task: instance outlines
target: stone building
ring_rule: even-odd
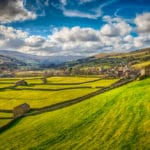
[[[43,84],[47,84],[48,80],[47,82],[47,78],[43,77],[45,78],[41,78],[41,79],[43,83]]]
[[[141,70],[141,76],[150,76],[150,65],[146,66]]]
[[[24,80],[20,80],[16,82],[15,85],[16,86],[24,86],[28,85],[26,81]]]
[[[13,111],[13,115],[14,119],[18,118],[22,116],[26,113],[30,111],[30,106],[26,103],[19,105],[15,107],[14,107]]]

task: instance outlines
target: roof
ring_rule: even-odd
[[[22,104],[15,107],[14,108],[14,109],[21,108],[19,107],[24,108],[29,107],[29,104],[25,103]]]

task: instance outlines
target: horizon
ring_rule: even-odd
[[[0,21],[0,50],[7,50],[42,56],[75,56],[86,57],[95,55],[101,53],[117,53],[128,52],[144,48],[150,47],[150,11],[149,2],[146,0],[137,0],[133,2],[126,0],[122,1],[116,0],[108,0],[104,2],[97,0],[71,0],[73,1],[65,0],[21,0],[23,1],[17,0],[13,1],[9,0],[0,1],[0,14],[1,12]],[[127,10],[132,8],[132,11]]]

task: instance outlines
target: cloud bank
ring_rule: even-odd
[[[63,55],[67,56],[67,55],[90,56],[102,52],[119,52],[130,51],[136,49],[150,46],[150,38],[148,22],[148,17],[150,13],[147,13],[136,16],[135,20],[135,27],[134,28],[123,19],[121,18],[112,18],[109,16],[104,16],[103,19],[107,22],[98,30],[90,28],[83,28],[76,26],[71,28],[63,27],[59,29],[55,29],[52,34],[47,37],[39,36],[35,35],[31,35],[27,32],[21,30],[17,30],[11,27],[7,27],[3,25],[0,25],[0,49],[5,50],[3,49],[16,50],[22,52],[35,54],[38,55],[49,55],[54,56],[59,55]],[[133,36],[132,33],[135,28],[140,32],[137,36]],[[142,17],[143,21],[139,23],[138,19]],[[144,27],[140,24],[145,24]]]
[[[37,17],[35,13],[27,10],[27,9],[24,8],[23,0],[0,0],[0,23],[9,23],[15,21],[22,21],[30,19],[35,19]]]

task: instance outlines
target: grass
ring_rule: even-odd
[[[47,83],[49,84],[31,84],[28,86],[20,86],[16,88],[18,89],[58,89],[65,88],[80,87],[87,87],[85,86],[89,87],[87,86],[92,87],[98,87],[102,86],[106,87],[104,86],[109,86],[119,80],[117,79],[110,79],[106,80],[101,80],[88,83],[84,83],[75,85],[68,84],[70,85],[63,85],[61,84],[59,85],[60,84],[56,85]],[[54,83],[58,83],[60,82],[56,82]]]
[[[80,97],[100,89],[101,88],[96,89],[97,86],[108,86],[117,81],[117,79],[103,80],[96,81],[88,83],[79,84],[75,85],[53,85],[47,84],[45,85],[40,83],[42,79],[31,78],[30,79],[26,79],[26,81],[30,84],[27,86],[19,86],[15,88],[4,88],[5,87],[9,87],[10,83],[16,81],[15,79],[5,79],[0,81],[4,87],[2,87],[5,89],[0,90],[0,109],[12,109],[16,106],[23,103],[28,103],[31,107],[32,108],[39,108],[50,105],[65,101],[79,97]],[[51,77],[53,78],[49,78],[49,82],[58,83],[69,83],[71,79],[72,81],[73,79],[72,83],[80,83],[88,81],[92,81],[98,78],[73,77]],[[66,89],[67,90],[63,90],[53,91],[51,89],[55,90],[59,89],[60,89],[64,88]],[[78,89],[67,89],[66,88],[77,88]],[[87,86],[90,88],[81,88],[84,87]],[[2,83],[5,81],[7,83]]]
[[[1,127],[6,124],[10,121],[12,120],[10,119],[3,119],[1,118],[8,117],[12,117],[12,113],[10,113],[0,112],[0,127]]]
[[[65,90],[64,92],[63,90],[57,91],[51,91],[45,90],[47,91],[41,90],[34,90],[30,89],[32,90],[9,90],[1,91],[0,94],[0,109],[12,109],[16,106],[23,103],[27,103],[29,104],[31,108],[39,108],[50,105],[55,104],[59,102],[65,101],[82,96],[86,94],[90,93],[94,91],[96,91],[96,89],[82,89],[82,91],[81,93],[81,89]],[[9,94],[9,98],[8,96]]]
[[[90,77],[79,77],[75,76],[77,77],[54,77],[48,78],[48,82],[51,83],[78,83],[92,81],[97,79],[99,78],[96,78],[92,77],[94,78]]]
[[[4,126],[5,125],[11,121],[11,119],[0,119],[0,127]]]
[[[12,113],[10,113],[0,112],[0,117],[12,117]]]
[[[133,65],[133,67],[138,68],[142,68],[148,65],[150,65],[150,61],[147,61]]]
[[[27,117],[23,118],[12,127],[1,134],[0,137],[1,144],[0,145],[0,149],[49,149],[53,150],[64,149],[66,150],[71,149],[77,149],[84,150],[88,149],[117,150],[127,149],[132,150],[136,149],[143,150],[149,150],[150,146],[150,102],[149,98],[150,84],[150,78],[142,80],[133,82],[118,88],[99,95],[82,102],[66,108],[51,112],[44,113],[40,115]]]
[[[5,83],[0,83],[0,89],[7,88],[14,85],[15,84]]]

